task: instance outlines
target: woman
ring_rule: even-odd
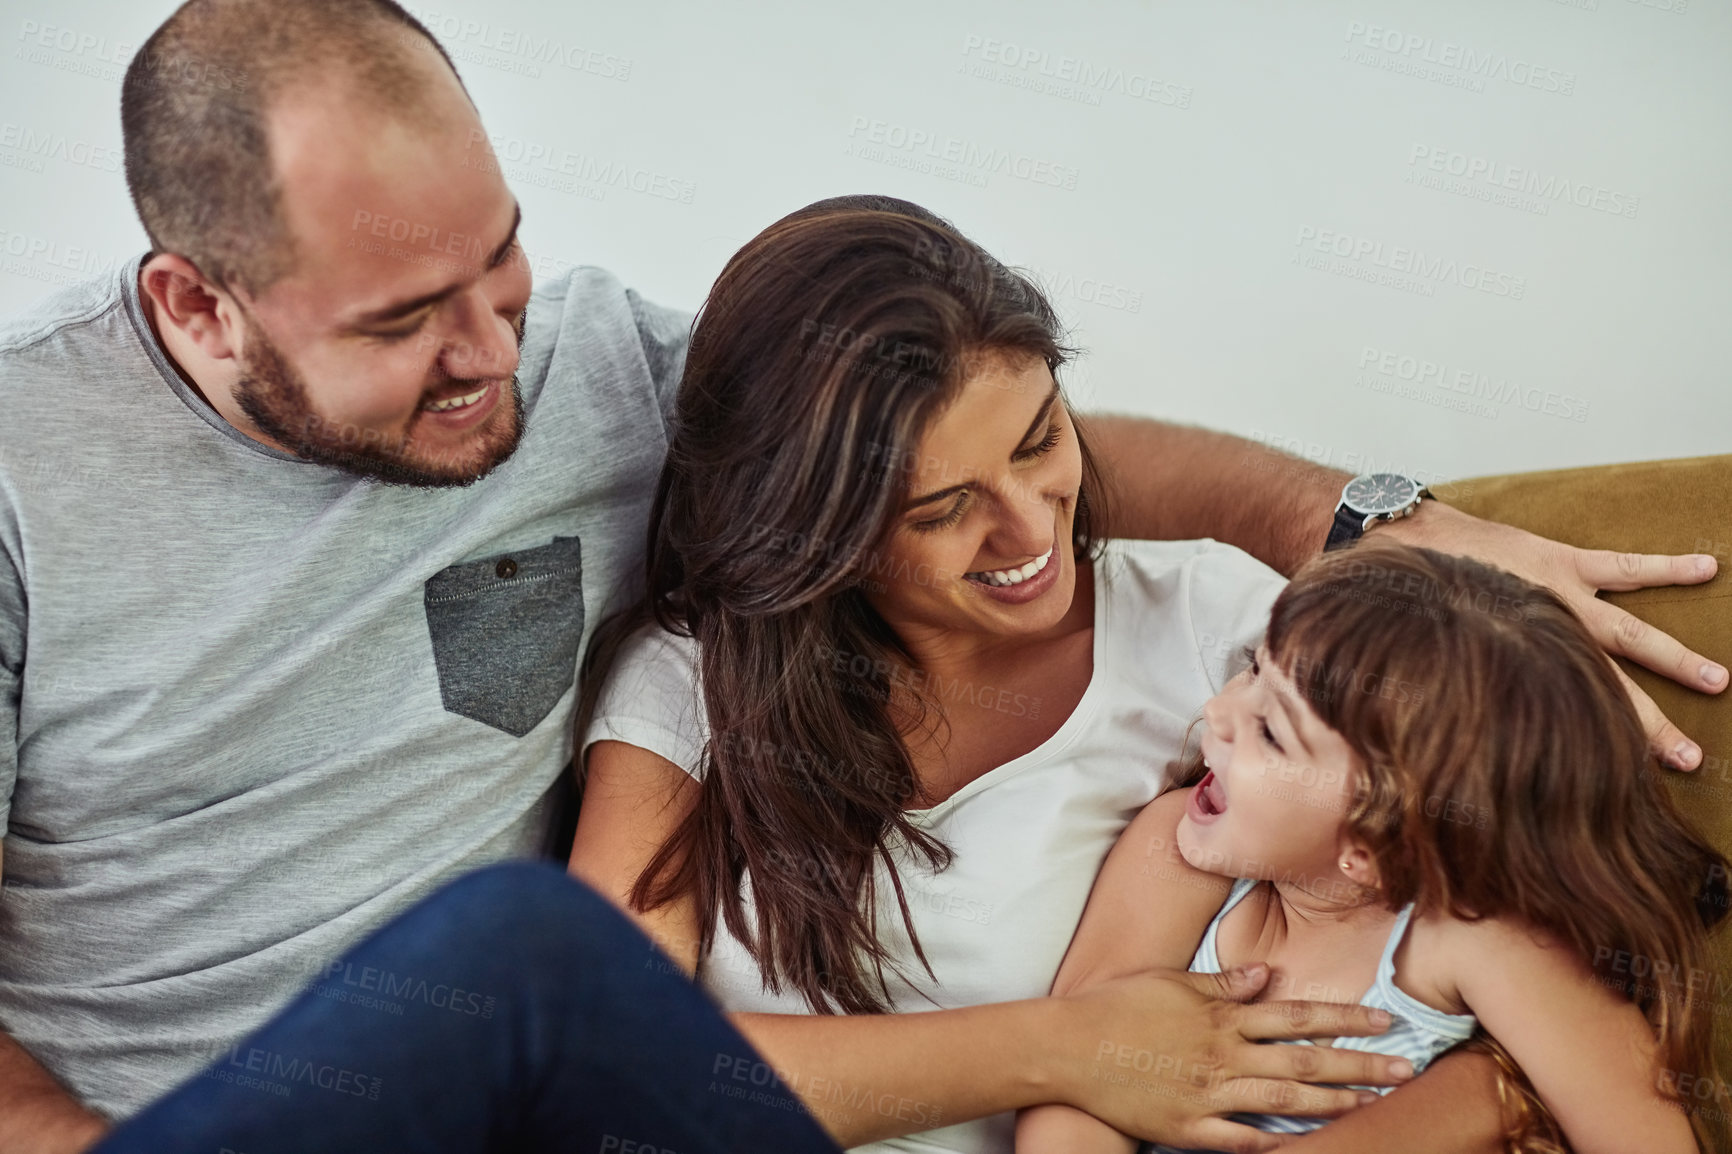
[[[645,599],[603,628],[585,666],[578,734],[588,777],[571,870],[629,908],[648,933],[713,996],[838,1139],[849,1145],[927,1130],[872,1150],[1010,1151],[1013,1114],[948,1125],[942,1102],[900,1094],[891,1118],[872,1088],[904,1085],[927,1051],[895,1042],[877,1013],[1007,1003],[1047,995],[1100,863],[1131,816],[1171,783],[1191,717],[1231,674],[1226,657],[1255,641],[1283,579],[1244,552],[1212,542],[1101,542],[1101,481],[1052,373],[1066,360],[1054,313],[1038,291],[930,213],[903,201],[861,196],[817,203],[769,227],[728,262],[693,332],[669,454],[652,508]],[[1103,1038],[1091,1077],[1150,1073],[1136,1048]],[[984,1019],[930,1017],[932,1046]],[[1468,1144],[1471,1110],[1429,1137]],[[1399,1095],[1382,1106],[1386,1137],[1404,1132]],[[1353,1136],[1340,1125],[1309,1139],[1320,1151]],[[1380,1062],[1374,1081],[1398,1081],[1402,1070]]]

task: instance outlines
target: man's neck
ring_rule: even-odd
[[[229,399],[229,393],[219,381],[209,380],[201,383],[197,375],[186,363],[201,360],[195,346],[185,341],[177,331],[165,328],[158,322],[156,301],[139,284],[140,304],[156,344],[176,374],[216,415],[245,436],[270,448],[287,451],[284,447],[264,434],[240,412],[227,412],[212,399],[220,389],[225,400]]]
[[[176,354],[170,339],[158,323],[156,302],[144,288],[141,275],[138,290],[138,298],[153,338],[166,359],[182,381],[214,411],[216,407],[190,371],[184,365]]]

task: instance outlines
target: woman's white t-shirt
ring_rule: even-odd
[[[928,978],[913,953],[880,864],[880,935],[913,985],[890,977],[891,1007],[902,1013],[1048,995],[1103,860],[1130,819],[1168,786],[1182,756],[1186,732],[1204,704],[1243,663],[1243,650],[1261,640],[1272,603],[1286,579],[1238,548],[1205,539],[1190,541],[1109,541],[1097,563],[1092,678],[1070,718],[1043,744],[979,777],[936,806],[909,815],[955,851],[950,868],[935,874],[921,860],[905,857],[899,868],[916,931],[937,981]],[[579,749],[599,740],[619,740],[658,754],[696,775],[708,725],[700,702],[693,641],[650,627],[627,642],[609,676]],[[715,945],[699,963],[697,982],[727,1012],[805,1013],[809,1009],[799,994],[765,992],[757,964],[722,924]],[[1010,1154],[1015,1115],[1007,1113],[856,1148],[878,1154]],[[876,1095],[872,1088],[829,1083],[811,1089],[839,1105],[863,1103],[907,1120],[941,1122],[930,1104]],[[1039,703],[984,685],[944,691],[946,709],[976,707],[1026,711]]]

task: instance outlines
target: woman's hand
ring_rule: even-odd
[[[1064,1061],[1054,1063],[1053,1099],[1084,1109],[1122,1132],[1171,1144],[1239,1153],[1275,1149],[1284,1139],[1222,1118],[1236,1111],[1335,1117],[1375,1097],[1369,1093],[1310,1084],[1396,1085],[1412,1077],[1411,1063],[1384,1055],[1314,1046],[1259,1045],[1267,1040],[1380,1034],[1389,1026],[1388,1014],[1361,1006],[1295,1001],[1242,1005],[1268,982],[1269,968],[1258,964],[1217,975],[1159,971],[1118,978],[1052,1000],[1063,1015]]]

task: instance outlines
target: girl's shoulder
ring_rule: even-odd
[[[1555,936],[1514,917],[1491,917],[1468,921],[1441,911],[1413,917],[1407,936],[1396,952],[1396,981],[1401,989],[1423,1002],[1450,1014],[1470,1013],[1470,1001],[1465,992],[1471,978],[1484,974],[1489,967],[1508,965],[1520,966],[1544,959],[1548,966],[1561,963],[1565,970],[1574,970],[1579,963],[1572,948]]]
[[[1473,924],[1443,913],[1414,914],[1405,936],[1395,951],[1393,980],[1400,990],[1431,1008],[1450,1014],[1464,1014],[1469,1011],[1456,979],[1460,955],[1470,947],[1471,934],[1463,932]]]

